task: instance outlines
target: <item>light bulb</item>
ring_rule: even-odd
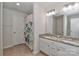
[[[64,6],[63,11],[67,11],[67,7],[65,7]]]
[[[55,15],[55,11],[52,11],[51,14],[54,15]]]
[[[75,9],[79,9],[79,3],[75,3],[73,7]]]
[[[49,12],[49,16],[53,15],[51,14],[53,13]]]
[[[49,16],[52,14],[50,13],[45,14],[48,16]]]
[[[49,13],[46,13],[46,16],[49,16]]]
[[[75,3],[74,6],[74,7],[78,7],[79,5],[79,3]]]
[[[17,6],[21,5],[19,4],[21,3],[16,3]]]
[[[68,10],[72,10],[72,5],[69,5],[68,8]]]

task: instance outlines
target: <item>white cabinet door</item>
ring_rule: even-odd
[[[53,40],[50,45],[50,55],[52,56],[56,56],[57,54],[57,48],[58,50],[57,45]]]
[[[46,54],[49,55],[50,52],[49,49],[50,51],[49,47],[50,41],[46,39],[40,38],[40,50]]]
[[[78,50],[79,51],[78,47],[73,46],[61,43],[57,42],[52,42],[50,46],[50,55],[61,56],[73,56],[77,55],[75,56],[79,55],[79,54]]]
[[[55,56],[79,56],[79,47],[72,46],[67,44],[62,43],[49,40],[42,38],[40,38],[40,50],[48,55]]]

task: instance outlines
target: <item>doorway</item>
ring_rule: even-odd
[[[13,45],[17,45],[25,42],[24,37],[24,16],[20,14],[16,14],[18,15],[13,15],[13,20],[12,33],[12,37]]]
[[[71,21],[70,28],[71,26],[70,33],[73,38],[74,37],[79,38],[79,18],[72,18]]]

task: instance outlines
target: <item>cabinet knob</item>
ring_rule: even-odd
[[[49,48],[49,45],[48,46]]]
[[[57,51],[60,51],[60,49],[57,49]]]
[[[16,32],[12,32],[15,34],[16,34]]]

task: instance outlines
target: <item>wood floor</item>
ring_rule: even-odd
[[[44,56],[46,55],[41,52],[36,55],[34,55],[30,49],[24,44],[22,44],[9,48],[3,50],[3,55],[6,56]]]

